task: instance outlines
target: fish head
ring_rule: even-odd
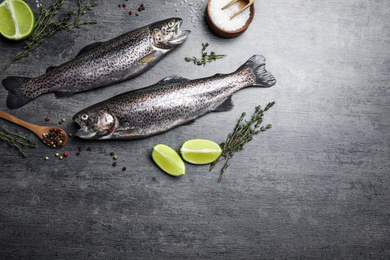
[[[190,30],[181,31],[180,28],[183,21],[181,18],[170,18],[165,20],[164,20],[151,24],[149,28],[151,34],[152,44],[157,48],[169,50],[174,48],[184,42],[184,41],[190,33]]]
[[[118,124],[118,121],[115,116],[110,113],[104,109],[96,109],[92,108],[88,108],[83,110],[79,112],[73,117],[73,121],[79,124],[80,128],[74,135],[84,139],[105,139],[109,138],[114,132]]]

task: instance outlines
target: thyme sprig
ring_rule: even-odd
[[[54,17],[63,4],[65,0],[56,0],[48,9],[41,7],[39,16],[36,22],[36,24],[33,32],[25,42],[24,50],[16,54],[9,62],[5,67],[6,70],[13,62],[29,55],[30,52],[34,50],[38,47],[47,39],[54,35],[58,32],[61,31],[65,32],[70,31],[75,28],[78,28],[82,25],[91,24],[95,24],[98,22],[95,20],[87,20],[81,21],[81,17],[93,8],[99,4],[96,2],[88,3],[83,8],[81,0],[78,0],[78,10],[75,17],[73,21],[70,20],[76,13],[72,10],[68,11],[66,15],[61,18],[59,18],[57,22],[52,21]]]
[[[36,143],[31,139],[12,132],[4,129],[2,129],[0,133],[0,139],[10,145],[10,146],[15,148],[19,150],[20,155],[24,156],[22,157],[27,157],[27,153],[23,150],[22,146],[28,146],[26,147],[36,148]]]
[[[206,49],[209,45],[208,43],[202,43],[202,49],[201,54],[202,52],[202,57],[200,58],[192,57],[185,57],[185,61],[189,62],[193,61],[194,63],[195,64],[199,66],[201,65],[205,66],[206,64],[221,58],[225,57],[227,55],[216,55],[213,51],[209,54],[205,51]]]
[[[252,116],[250,121],[243,121],[247,113],[243,112],[237,123],[233,132],[234,133],[229,134],[225,142],[222,142],[220,145],[222,152],[221,156],[214,162],[210,166],[210,171],[214,168],[217,163],[223,160],[226,160],[224,165],[221,170],[221,175],[219,181],[221,181],[226,171],[229,166],[228,162],[234,155],[236,153],[242,150],[245,144],[252,140],[254,135],[265,131],[271,128],[272,126],[270,123],[265,126],[260,126],[263,121],[264,112],[270,109],[275,103],[274,101],[267,104],[263,111],[260,105],[255,108],[255,112]]]

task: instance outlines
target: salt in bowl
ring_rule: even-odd
[[[219,35],[226,38],[231,38],[236,37],[242,34],[248,28],[252,21],[255,13],[254,3],[248,8],[238,15],[230,20],[230,16],[238,9],[238,6],[245,6],[248,2],[244,0],[239,0],[239,2],[235,4],[237,6],[231,6],[226,9],[222,10],[220,9],[224,6],[231,1],[227,0],[226,3],[222,0],[209,0],[207,5],[206,16],[207,23],[214,32]],[[229,11],[228,9],[232,9]]]

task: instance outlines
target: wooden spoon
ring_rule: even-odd
[[[230,19],[234,18],[237,15],[252,5],[255,1],[256,0],[246,0],[247,4],[245,6],[245,1],[236,0],[232,0],[232,1],[228,3],[228,4],[221,8],[223,10],[228,7],[232,5],[237,2],[240,2],[239,9],[239,11],[238,11],[231,16]]]
[[[0,118],[2,118],[16,124],[24,127],[28,129],[34,133],[47,145],[53,148],[59,148],[64,147],[66,143],[68,138],[66,132],[60,128],[56,127],[44,126],[39,126],[32,124],[28,123],[13,116],[5,112],[0,110]]]

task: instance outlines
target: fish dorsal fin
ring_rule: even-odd
[[[56,68],[58,67],[56,66],[51,66],[47,68],[46,73],[48,73],[55,69]]]
[[[231,110],[233,107],[232,99],[230,95],[225,101],[213,110],[213,112],[222,112]]]
[[[175,75],[171,75],[173,76],[168,76],[157,83],[164,84],[177,82],[184,81],[188,81],[189,79],[179,76]]]
[[[103,42],[96,42],[94,43],[93,43],[82,48],[79,52],[76,57],[77,57],[86,53],[91,50],[96,48],[100,46]]]

